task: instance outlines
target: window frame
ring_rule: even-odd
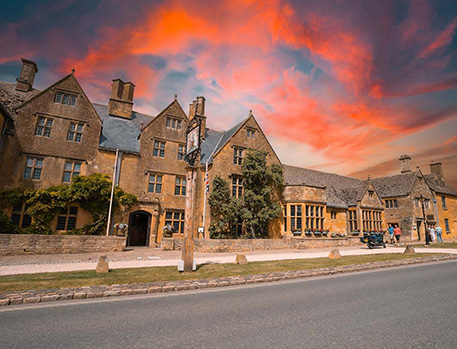
[[[28,227],[31,226],[32,220],[31,216],[26,212],[29,206],[25,203],[19,203],[21,204],[14,205],[12,208],[11,218],[10,219],[11,223],[23,229]],[[18,217],[17,224],[15,223],[16,219],[12,218],[14,217]],[[20,205],[20,209],[17,209],[19,205]]]
[[[67,132],[67,141],[78,143],[81,143],[84,129],[84,123],[71,121]],[[72,129],[73,124],[74,125],[74,129],[72,131]]]
[[[65,211],[58,214],[57,219],[56,227],[56,231],[70,231],[76,229],[76,225],[78,213],[78,206],[72,205],[68,205],[65,209]],[[59,225],[62,221],[63,218],[63,225],[64,229],[59,229]],[[73,213],[72,211],[73,208]]]
[[[231,196],[235,198],[242,198],[244,193],[244,180],[242,176],[238,175],[232,175],[231,185],[232,186],[231,191]]]
[[[67,160],[64,164],[64,170],[63,172],[62,183],[71,183],[73,178],[73,177],[78,176],[81,174],[81,170],[82,162],[76,161]],[[68,173],[70,174],[70,178],[69,181],[66,181],[65,178],[65,174]],[[71,164],[71,170],[66,169],[66,166],[67,164]],[[76,165],[79,165],[79,171],[76,171],[75,168]]]
[[[26,156],[26,159],[24,169],[22,176],[23,179],[27,179],[36,181],[40,181],[43,170],[44,164],[44,158],[42,157]],[[26,177],[27,168],[28,169],[30,169],[30,173],[29,177]],[[27,163],[29,159],[33,161],[32,166]],[[39,159],[41,162],[41,166],[37,166],[37,162]],[[38,173],[38,178],[34,178],[36,173]]]
[[[177,160],[184,161],[185,161],[185,145],[181,144],[178,144],[178,147]]]
[[[165,156],[165,152],[166,142],[161,140],[154,139],[153,142],[153,156],[156,157],[164,158]]]
[[[240,147],[235,147],[234,145],[233,150],[234,148],[233,163],[236,165],[242,165],[243,155],[243,151],[244,149]]]
[[[166,209],[165,212],[165,226],[169,225],[173,227],[174,227],[175,231],[175,233],[183,234],[184,233],[185,225],[185,210]],[[171,218],[168,218],[169,214],[171,214]],[[177,213],[179,216],[176,218]],[[179,228],[177,230],[176,227],[177,227]],[[164,237],[166,237],[165,235],[164,233]]]
[[[153,193],[160,194],[162,193],[163,185],[164,175],[159,173],[149,173],[148,176],[148,193]],[[154,180],[152,181],[151,179],[153,176]],[[160,181],[158,181],[159,176],[160,177]],[[151,185],[153,189],[152,191],[151,189]]]
[[[166,118],[166,128],[167,128],[174,130],[178,130],[176,131],[182,130],[182,126],[183,120],[179,118],[176,118],[168,116]]]
[[[56,91],[55,95],[54,96],[54,103],[57,104],[65,105],[73,107],[75,107],[77,103],[78,97],[78,95],[73,93],[69,93],[61,91]]]
[[[54,119],[53,118],[39,115],[37,121],[34,135],[39,137],[50,138],[51,133]],[[44,120],[42,125],[40,125],[40,120]]]
[[[175,176],[175,188],[174,195],[177,196],[186,196],[186,177],[184,176],[177,176],[179,175]]]

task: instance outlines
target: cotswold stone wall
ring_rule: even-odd
[[[93,252],[106,252],[121,251],[125,248],[126,242],[126,237],[87,236],[65,235],[45,235],[11,234],[0,234],[0,255],[38,254],[80,253]]]
[[[343,246],[351,246],[361,244],[359,238],[352,237],[348,238],[301,238],[279,239],[213,239],[209,240],[203,239],[194,239],[194,251],[199,252],[239,252],[256,251],[269,250],[292,249],[310,249]],[[182,239],[162,239],[162,249],[170,251],[173,250],[181,250],[182,243]]]

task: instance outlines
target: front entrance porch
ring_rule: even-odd
[[[149,246],[149,238],[151,227],[151,214],[145,211],[135,211],[130,214],[129,219],[129,228],[128,233],[127,246]]]

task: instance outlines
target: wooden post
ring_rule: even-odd
[[[193,268],[193,254],[194,250],[193,231],[194,206],[195,190],[195,185],[196,183],[195,178],[197,172],[195,166],[188,166],[187,169],[187,173],[186,177],[187,181],[186,186],[186,193],[185,216],[184,239],[182,249],[182,259],[184,263],[184,272],[192,272]]]

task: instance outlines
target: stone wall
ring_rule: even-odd
[[[301,238],[279,239],[198,239],[194,239],[194,252],[240,252],[255,251],[270,250],[293,249],[311,249],[344,246],[351,246],[361,244],[359,237],[350,237],[348,238]],[[162,249],[167,251],[176,250],[181,250],[182,243],[183,239],[162,239]]]
[[[87,236],[65,235],[45,235],[11,234],[0,234],[0,255],[40,254],[76,253],[97,252],[108,252],[121,251],[125,248],[126,242],[126,237]]]

